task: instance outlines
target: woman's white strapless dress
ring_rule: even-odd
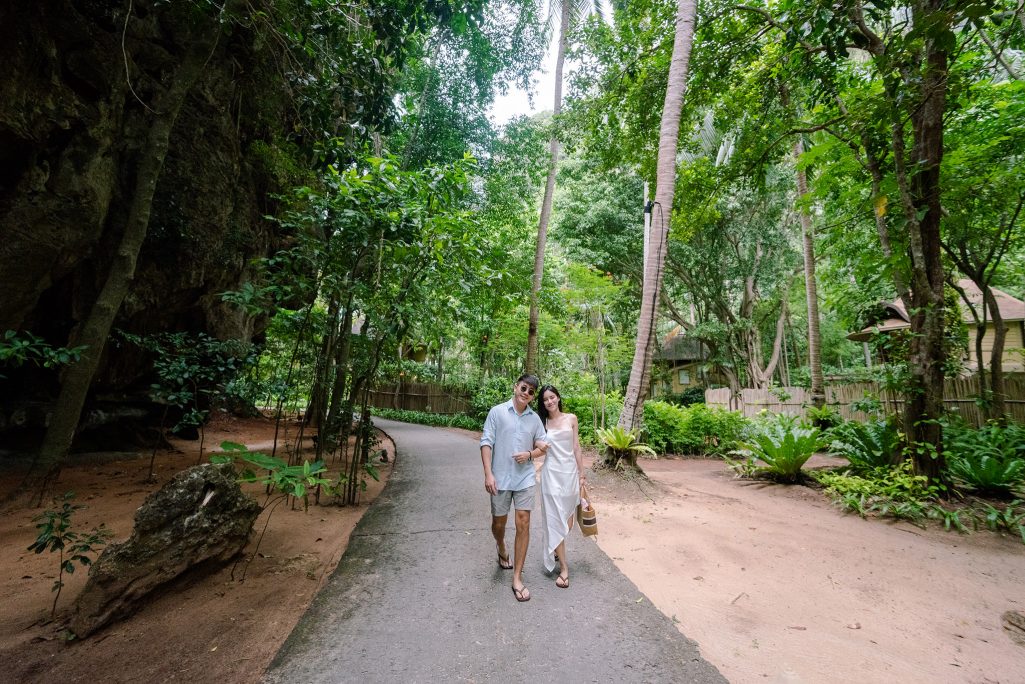
[[[546,439],[549,445],[541,472],[541,496],[543,519],[543,535],[544,565],[549,572],[553,571],[557,565],[554,556],[554,551],[568,534],[570,522],[575,513],[580,493],[579,472],[574,454],[574,433],[572,427],[549,430]]]

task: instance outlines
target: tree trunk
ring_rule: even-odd
[[[803,243],[804,273],[806,289],[807,312],[808,352],[812,403],[817,408],[822,408],[825,404],[825,395],[821,361],[820,322],[817,299],[817,289],[815,269],[815,254],[813,240],[813,228],[810,214],[803,206],[799,211]],[[807,178],[804,169],[797,167],[796,172],[798,200],[808,194]],[[794,144],[794,154],[795,164],[799,162],[800,157],[803,152],[803,144],[799,135]]]
[[[942,432],[939,422],[943,412],[944,382],[944,270],[941,258],[940,227],[942,210],[940,200],[940,174],[943,151],[945,100],[947,89],[947,54],[932,38],[927,38],[924,45],[923,64],[918,90],[920,96],[911,116],[914,138],[910,183],[909,245],[912,259],[912,275],[911,348],[909,362],[910,377],[909,398],[906,406],[904,428],[911,444],[916,473],[939,480],[944,467]],[[915,25],[940,13],[940,0],[919,0],[913,4]],[[902,135],[903,116],[894,122],[895,131]],[[902,150],[894,149],[895,157],[900,159]]]
[[[651,358],[650,350],[655,328],[658,295],[661,288],[669,225],[673,204],[676,174],[676,157],[683,100],[687,87],[690,56],[696,18],[696,0],[678,0],[674,45],[662,115],[656,171],[656,190],[648,248],[650,257],[645,267],[640,310],[634,356],[623,408],[618,425],[630,431],[639,425],[642,413],[644,391],[650,374]]]
[[[338,436],[345,422],[342,415],[345,390],[348,379],[352,332],[352,294],[346,303],[339,330],[340,340],[336,345],[336,350],[334,362],[335,373],[332,386],[327,419],[319,434],[318,444],[321,449],[326,449],[333,453],[338,446]],[[322,459],[322,451],[317,454]]]
[[[186,96],[201,74],[212,47],[210,43],[196,40],[184,57],[168,88],[154,103],[145,149],[141,151],[136,173],[136,183],[123,234],[104,284],[73,345],[86,347],[80,360],[67,368],[36,463],[43,473],[43,489],[56,477],[70,450],[87,396],[111,328],[134,277],[138,256],[147,233],[153,198],[167,152],[171,133]]]
[[[558,164],[560,144],[554,131],[550,141],[550,156],[548,172],[538,229],[533,276],[531,288],[528,335],[525,366],[526,373],[536,373],[538,356],[539,298],[543,275],[548,226],[551,214]],[[567,47],[571,6],[569,0],[562,0],[561,7],[560,30],[555,73],[553,116],[557,118],[561,111],[563,71]]]
[[[1002,365],[1002,360],[1006,337],[1007,329],[1006,323],[1003,318],[991,287],[987,284],[982,289],[985,304],[988,308],[994,324],[994,339],[990,359],[990,384],[992,392],[992,399],[990,415],[1000,421],[1006,420],[1007,416],[1006,393],[1004,383],[1004,375]],[[981,354],[978,359],[980,370],[982,365]]]

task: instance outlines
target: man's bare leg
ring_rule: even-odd
[[[505,533],[508,515],[503,516],[493,516],[492,521],[492,533],[496,543],[499,565],[504,569],[510,569],[511,565],[508,552],[507,553],[505,542]]]
[[[514,547],[515,551],[514,564],[514,573],[512,586],[522,601],[528,600],[530,595],[523,583],[521,575],[527,553],[529,542],[530,510],[516,510],[515,519],[515,532]]]

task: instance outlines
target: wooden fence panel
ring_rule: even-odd
[[[370,405],[375,407],[418,411],[441,414],[468,413],[472,407],[470,393],[458,391],[433,383],[411,382],[402,382],[378,385],[368,390],[368,400]]]
[[[705,390],[705,404],[738,411],[747,417],[756,416],[762,409],[806,418],[806,410],[811,404],[810,393],[804,387],[784,387],[771,390],[742,389],[739,395],[733,395],[728,388]],[[888,415],[901,415],[905,401],[898,391],[884,390],[877,381],[825,386],[826,405],[834,409],[846,420],[867,420],[871,417],[866,413],[853,410],[852,404],[872,395],[881,402],[883,412]],[[947,410],[963,417],[968,424],[978,426],[984,422],[983,413],[977,401],[979,385],[977,376],[946,380],[944,404]],[[1025,424],[1025,377],[1013,376],[1005,381],[1008,413],[1014,421]]]

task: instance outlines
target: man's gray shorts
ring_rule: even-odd
[[[516,510],[528,511],[532,510],[534,506],[535,496],[535,489],[533,485],[525,489],[516,491],[508,490],[499,490],[497,494],[491,496],[491,508],[493,517],[500,517],[508,515],[511,503]]]

